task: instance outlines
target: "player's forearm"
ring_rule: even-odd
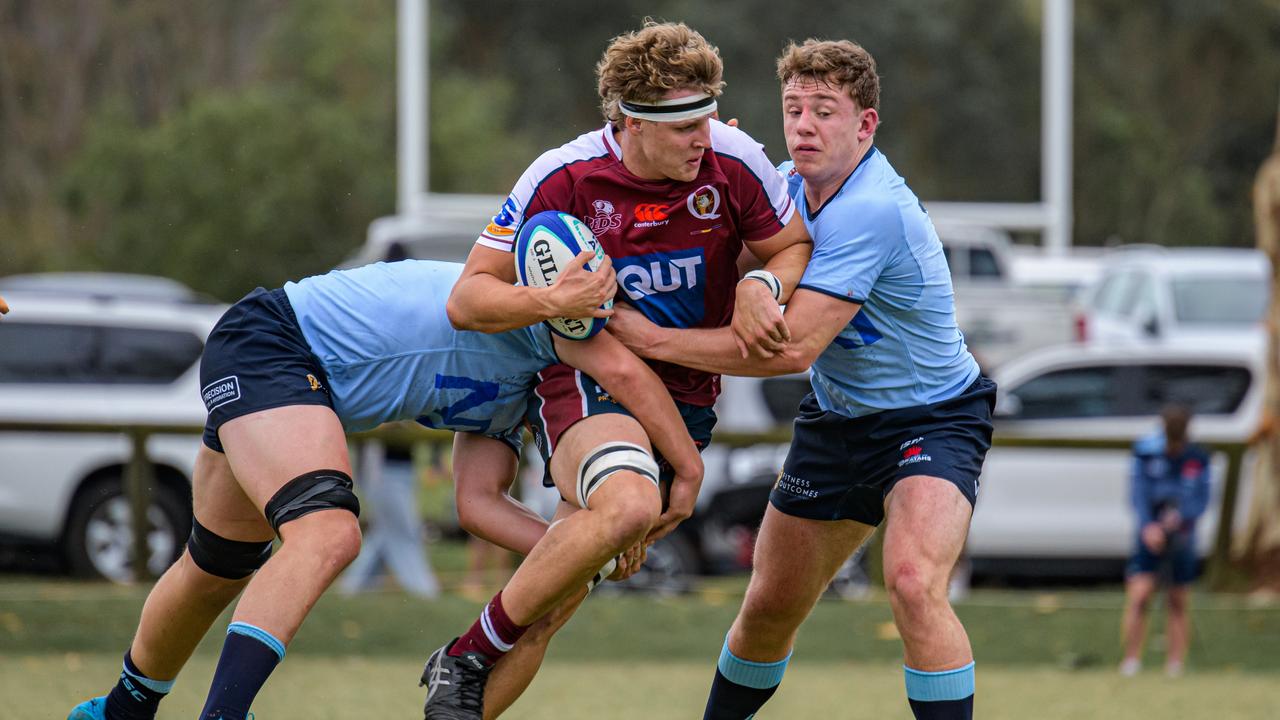
[[[781,293],[780,302],[786,303],[797,286],[804,273],[812,253],[813,245],[809,242],[804,242],[791,245],[780,250],[772,256],[764,266],[765,270],[777,277],[781,285]]]
[[[459,498],[458,513],[460,526],[469,533],[518,554],[527,555],[546,532],[548,524],[542,517],[503,491],[494,494],[472,493]]]
[[[703,329],[683,329],[663,328],[655,334],[654,342],[635,351],[643,357],[668,362],[707,372],[752,377],[767,377],[801,372],[808,368],[812,361],[800,344],[793,345],[771,358],[762,358],[754,355],[742,358],[729,328]]]
[[[477,331],[487,333],[497,333],[533,325],[555,316],[551,311],[547,301],[547,289],[513,285],[487,274],[477,274],[460,280],[451,293],[445,309],[454,329]]]

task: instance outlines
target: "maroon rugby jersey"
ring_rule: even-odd
[[[618,299],[625,299],[660,326],[717,328],[730,323],[738,277],[736,262],[744,242],[765,239],[779,232],[795,211],[785,183],[766,156],[762,146],[741,131],[714,120],[711,124],[711,149],[704,154],[698,176],[691,182],[640,179],[627,170],[621,160],[622,149],[608,126],[543,154],[526,170],[502,208],[476,242],[484,246],[511,252],[516,231],[524,218],[548,209],[568,212],[589,225],[614,263],[620,285]],[[701,406],[712,405],[719,390],[719,376],[672,364],[651,363],[675,399]]]

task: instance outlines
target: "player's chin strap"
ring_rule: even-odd
[[[617,441],[605,443],[586,453],[579,466],[576,487],[576,498],[580,508],[588,508],[591,495],[611,476],[620,471],[632,472],[647,478],[657,486],[659,482],[659,468],[647,449],[633,443]]]
[[[698,118],[715,113],[718,106],[715,96],[703,92],[692,95],[648,103],[619,100],[619,109],[623,114],[633,118],[658,122],[676,122]]]

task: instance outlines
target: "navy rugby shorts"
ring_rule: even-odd
[[[972,505],[976,500],[980,471],[992,437],[991,415],[995,401],[996,383],[981,376],[955,398],[927,405],[884,411],[855,418],[821,410],[812,392],[802,402],[795,423],[792,443],[782,470],[769,497],[772,505],[785,514],[813,520],[851,520],[877,527],[884,518],[884,500],[897,481],[917,474],[941,478],[954,484]]]
[[[588,375],[568,365],[560,364],[546,368],[538,374],[539,381],[528,405],[526,420],[546,467],[543,483],[546,487],[554,487],[550,470],[550,458],[563,433],[579,421],[594,415],[613,413],[632,415],[629,411],[614,399]],[[675,403],[698,450],[703,450],[711,442],[711,435],[717,419],[714,409],[676,401]],[[660,468],[660,481],[666,485],[673,481],[675,472],[655,448],[655,458]]]
[[[200,366],[201,393],[208,415],[203,437],[204,443],[214,451],[224,452],[217,433],[222,424],[234,418],[273,408],[297,405],[321,405],[333,407],[324,372],[305,339],[286,295],[282,289],[268,290],[258,288],[233,305],[216,324],[205,345]]]

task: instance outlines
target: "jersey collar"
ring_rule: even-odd
[[[849,184],[851,180],[873,155],[877,154],[878,150],[873,144],[867,152],[841,184],[840,188],[818,208],[815,210],[809,208],[807,198],[805,196],[805,206],[807,219],[812,222],[820,213],[826,207],[834,200],[841,195]],[[804,196],[803,188],[800,194]]]

